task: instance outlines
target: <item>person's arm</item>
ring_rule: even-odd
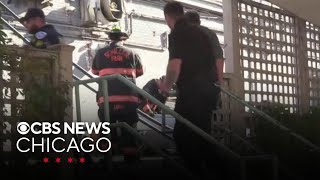
[[[164,81],[160,86],[160,90],[165,93],[168,94],[174,84],[178,79],[180,74],[182,62],[182,54],[183,50],[182,49],[181,44],[179,44],[179,40],[181,34],[179,33],[172,33],[170,37],[169,38],[169,62],[167,66],[166,75]]]
[[[169,92],[174,84],[178,79],[180,72],[181,68],[182,60],[178,58],[173,58],[175,59],[171,59],[168,64],[166,73],[166,77],[163,84],[162,85],[161,90],[166,93],[170,93]]]
[[[218,83],[221,85],[223,84],[223,74],[224,64],[224,60],[223,58],[219,58],[215,60],[216,71]]]
[[[136,62],[135,61],[136,67],[135,67],[136,69],[136,77],[142,76],[144,73],[143,67],[140,56],[138,54],[134,54],[134,58]]]
[[[99,75],[99,74],[98,61],[97,63],[98,59],[98,54],[100,53],[97,52],[93,60],[92,65],[91,72],[95,75]]]
[[[212,31],[213,49],[215,57],[215,62],[216,74],[219,85],[223,83],[223,76],[224,62],[223,51],[220,45],[219,39],[218,38],[215,32]]]

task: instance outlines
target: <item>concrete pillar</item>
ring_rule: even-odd
[[[5,98],[1,97],[0,106],[1,107],[5,104],[11,105],[10,121],[7,122],[11,124],[11,132],[6,134],[6,138],[11,139],[11,152],[6,153],[6,158],[11,161],[24,167],[27,159],[31,157],[34,158],[38,158],[40,152],[36,152],[33,154],[27,154],[19,152],[16,147],[17,138],[19,138],[16,128],[17,122],[23,120],[32,123],[36,120],[51,121],[60,122],[61,124],[65,122],[71,123],[73,121],[72,114],[72,54],[74,47],[66,45],[58,45],[47,48],[49,49],[37,49],[29,47],[6,46],[1,49],[5,51],[8,62],[3,61],[0,65],[3,70],[10,70],[10,81],[1,81],[0,83],[3,87],[10,88],[12,93],[10,98]],[[69,106],[65,109],[67,116],[63,117],[58,113],[57,108],[59,105],[51,103],[52,99],[48,95],[43,96],[48,99],[40,99],[43,103],[44,108],[48,108],[50,114],[41,114],[41,120],[30,117],[27,114],[22,120],[20,116],[16,107],[30,107],[21,99],[17,99],[18,94],[16,91],[17,88],[25,90],[25,100],[29,100],[42,95],[35,91],[30,94],[30,90],[38,87],[27,86],[35,82],[33,81],[38,81],[37,86],[45,87],[49,86],[49,92],[51,87],[59,87],[61,81],[69,85],[64,87],[66,87],[68,92],[70,92],[65,95],[69,102]],[[74,168],[70,166],[66,168],[62,165],[53,176],[54,177],[59,176],[59,179],[73,179],[74,173]],[[70,142],[70,139],[74,136],[71,134],[64,135],[62,131],[59,137],[64,137],[66,142]],[[62,159],[66,159],[69,157],[73,157],[73,153],[60,153],[59,155]],[[51,152],[43,154],[44,155],[53,158],[57,155],[51,151]],[[1,146],[2,148],[2,139],[0,139]],[[0,154],[2,155],[2,149],[0,149]],[[35,107],[39,106],[37,103]],[[3,133],[1,130],[1,136]],[[61,146],[64,146],[61,142]],[[41,159],[42,154],[40,156]]]
[[[225,55],[226,59],[225,62],[225,66],[226,73],[232,74],[230,85],[230,91],[243,99],[244,97],[244,83],[243,76],[241,70],[239,41],[240,37],[239,32],[238,7],[238,0],[223,0],[223,13],[224,33],[225,45],[226,43],[225,51]],[[231,99],[231,128],[236,131],[242,135],[246,134],[245,133],[245,124],[243,116],[244,114],[244,106],[237,102]]]
[[[306,25],[306,21],[296,17],[296,29],[299,35],[297,38],[297,72],[293,72],[298,75],[297,92],[298,90],[298,103],[299,113],[304,114],[302,113],[307,113],[309,112],[310,104],[310,92],[308,66],[307,52]]]
[[[70,124],[73,122],[72,96],[73,98],[72,85],[73,80],[72,77],[73,72],[72,69],[72,59],[73,50],[76,49],[72,46],[66,45],[55,45],[48,48],[49,50],[53,50],[57,52],[57,56],[55,59],[53,66],[53,80],[55,85],[58,85],[62,83],[66,83],[70,85],[69,88],[68,93],[66,96],[69,102],[69,106],[65,109],[66,115],[63,120],[57,120],[55,121],[66,122]],[[74,179],[74,167],[72,166],[67,167],[69,168],[60,168],[59,171],[59,177],[62,179]],[[74,157],[74,154],[71,152],[67,153],[62,153],[60,158],[65,160],[70,157]],[[70,142],[71,138],[73,138],[73,134],[62,135],[65,138],[66,142]]]
[[[54,73],[53,78],[54,84],[58,85],[58,83],[65,82],[70,84],[70,87],[68,95],[66,98],[69,100],[70,106],[66,109],[66,113],[67,115],[64,120],[66,122],[72,122],[73,120],[73,116],[72,118],[73,113],[72,108],[72,84],[73,80],[72,76],[73,72],[72,67],[72,57],[73,51],[75,47],[67,45],[54,45],[49,48],[51,51],[51,49],[57,51],[58,55],[57,59],[54,63],[54,67],[53,72]]]

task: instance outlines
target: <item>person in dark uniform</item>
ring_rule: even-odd
[[[142,89],[154,97],[162,103],[164,104],[165,103],[167,98],[163,96],[162,96],[160,91],[159,86],[163,81],[165,78],[165,76],[163,76],[158,79],[153,79],[147,82],[147,83]],[[157,105],[153,103],[149,100],[144,98],[140,98],[142,99],[139,108],[144,112],[151,116],[154,116],[155,114],[160,112],[160,110]]]
[[[92,69],[92,73],[101,77],[104,76],[117,74],[121,75],[133,83],[136,83],[136,78],[143,75],[143,67],[139,55],[128,48],[124,47],[123,42],[128,39],[128,35],[121,31],[120,27],[114,26],[109,34],[111,44],[108,46],[98,50],[93,60]],[[110,119],[111,123],[118,121],[128,123],[130,126],[135,127],[138,119],[137,109],[140,101],[137,93],[136,93],[126,85],[118,80],[110,80],[108,83],[108,90],[110,110]],[[121,139],[117,139],[116,131],[111,131],[112,140],[114,143],[118,141],[124,155],[136,155],[136,147],[134,138],[126,131],[122,131],[122,135]],[[98,114],[100,121],[104,122],[104,99],[101,88],[101,83],[97,95],[97,102],[99,107]]]
[[[53,25],[47,24],[46,24],[44,12],[40,9],[36,8],[29,8],[24,17],[20,19],[20,22],[25,25],[25,26],[30,34],[32,35],[30,43],[33,47],[42,49],[46,48],[51,45],[58,44],[62,43],[62,35],[56,31],[56,30]]]
[[[212,50],[214,46],[210,39],[209,35],[201,28],[188,22],[184,16],[183,6],[177,2],[168,2],[164,8],[164,13],[166,21],[171,30],[169,37],[169,59],[165,81],[160,86],[163,95],[167,96],[174,83],[176,83],[177,89],[177,98],[175,106],[175,111],[194,124],[209,134],[211,130],[211,122],[212,112],[215,108],[217,99],[217,95],[221,91],[213,85],[217,79],[214,65],[214,54]],[[185,161],[187,166],[191,172],[195,173],[201,176],[204,170],[203,166],[205,161],[212,152],[210,146],[203,138],[196,134],[177,120],[174,129],[174,137],[178,151]]]
[[[213,52],[215,56],[214,63],[215,61],[214,66],[216,73],[216,84],[218,84],[222,85],[223,83],[223,74],[224,62],[223,49],[221,48],[219,40],[216,33],[208,28],[199,24],[201,24],[200,15],[195,11],[189,11],[185,13],[185,16],[189,22],[193,24],[198,25],[206,31],[209,35],[212,42],[214,46],[213,48]]]

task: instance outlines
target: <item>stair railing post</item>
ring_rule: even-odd
[[[104,102],[104,122],[109,122],[110,124],[110,114],[108,92],[108,83],[106,79],[103,79],[102,82],[102,87]],[[111,150],[107,152],[105,156],[105,161],[107,168],[107,169],[110,173],[112,170],[112,152]],[[107,136],[108,139],[111,140],[111,135],[110,132]]]
[[[77,83],[75,86],[75,96],[76,106],[77,122],[81,122],[82,121],[81,118],[81,109],[80,105],[81,107],[80,101],[80,97],[79,86]]]

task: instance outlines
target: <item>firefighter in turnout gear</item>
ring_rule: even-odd
[[[123,43],[128,37],[127,33],[122,32],[118,26],[114,26],[109,34],[108,34],[111,41],[110,45],[98,50],[93,60],[92,69],[92,73],[101,77],[103,76],[119,74],[121,75],[133,83],[135,83],[137,77],[143,75],[143,69],[139,55],[124,46]],[[137,108],[140,100],[138,94],[117,79],[108,81],[108,90],[110,110],[110,122],[115,123],[116,121],[128,123],[130,126],[135,127],[138,120]],[[134,138],[124,130],[121,137],[117,136],[116,131],[112,131],[111,133],[113,144],[119,144],[120,148],[125,156],[125,157],[136,156],[137,154],[137,150]],[[97,102],[99,107],[98,114],[100,121],[104,122],[104,101],[101,83],[97,95]]]

